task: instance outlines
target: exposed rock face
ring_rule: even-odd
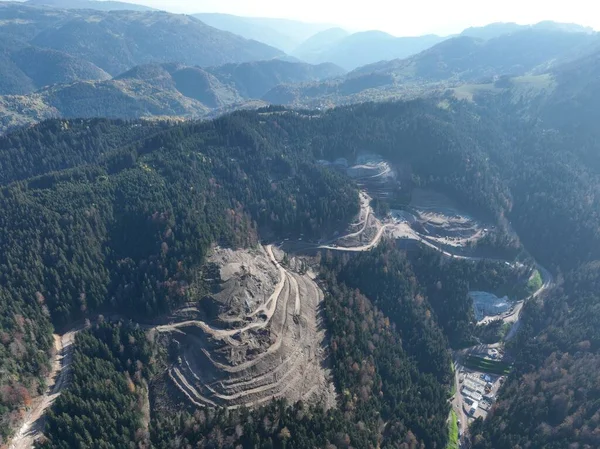
[[[286,397],[291,403],[299,400],[320,402],[326,407],[335,406],[335,393],[328,369],[324,368],[324,344],[325,334],[317,311],[324,295],[317,284],[307,275],[287,268],[302,265],[293,259],[284,265],[279,261],[285,256],[269,246],[251,250],[216,250],[210,259],[212,280],[215,288],[210,296],[202,299],[197,307],[186,307],[185,315],[199,318],[158,327],[158,331],[171,333],[173,339],[179,346],[179,358],[169,369],[169,377],[190,401],[198,407],[221,406],[232,408],[243,406],[255,406],[279,397]]]

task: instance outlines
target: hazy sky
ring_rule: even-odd
[[[600,30],[600,2],[595,0],[407,0],[123,0],[176,12],[190,13],[199,12],[219,12],[239,15],[287,18],[313,22],[322,22],[336,24],[354,30],[378,29],[397,35],[416,35],[429,33],[446,34],[454,33],[472,25],[476,26],[498,21],[524,23],[534,23],[544,20],[579,23]]]

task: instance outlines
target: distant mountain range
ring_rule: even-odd
[[[194,14],[194,16],[208,25],[223,30],[228,31],[246,38],[256,40],[277,48],[287,53],[290,53],[310,37],[320,32],[331,28],[331,25],[325,24],[306,23],[298,21],[283,19],[268,18],[242,17],[228,14],[208,13]]]
[[[70,10],[42,7],[35,7],[20,3],[0,3],[0,46],[2,50],[0,57],[0,94],[20,94],[27,93],[56,82],[70,82],[76,80],[104,80],[141,64],[175,62],[187,65],[210,66],[259,60],[265,60],[286,56],[280,50],[209,26],[190,16],[176,15],[158,11],[112,11]]]
[[[544,68],[558,61],[562,61],[574,52],[581,52],[599,40],[597,34],[577,33],[530,28],[524,30],[485,40],[465,36],[461,36],[447,40],[408,59],[389,61],[362,67],[351,73],[348,77],[355,77],[376,72],[376,73],[393,75],[397,82],[425,81],[432,82],[446,80],[472,81],[485,77],[499,75],[521,75],[540,67]]]
[[[307,106],[325,106],[377,99],[415,95],[437,84],[440,88],[472,82],[488,82],[502,75],[515,76],[546,73],[553,68],[590,53],[600,46],[600,36],[596,33],[565,31],[559,28],[551,29],[544,27],[527,27],[519,31],[486,40],[465,36],[460,36],[446,40],[422,52],[408,58],[381,62],[361,67],[336,80],[297,86],[277,86],[263,98],[268,102]]]
[[[414,37],[396,37],[380,31],[368,31],[345,35],[337,30],[329,30],[316,36],[292,53],[294,56],[312,63],[331,62],[349,70],[368,64],[380,61],[407,57],[420,52],[446,39],[445,38],[433,35]]]
[[[154,64],[138,66],[110,80],[98,81],[84,81],[55,85],[26,96],[0,96],[0,132],[53,117],[75,118],[86,117],[136,118],[155,116],[163,117],[199,118],[218,111],[234,107],[243,107],[248,101],[257,100],[275,86],[284,83],[295,83],[320,80],[343,74],[343,70],[333,64],[311,65],[304,63],[294,63],[279,60],[239,63],[209,68],[192,67],[180,64]]]
[[[428,35],[412,37],[398,37],[379,31],[368,31],[352,33],[337,27],[327,28],[322,25],[304,23],[279,19],[268,19],[241,17],[222,14],[198,14],[194,16],[214,27],[235,33],[247,38],[263,42],[280,49],[300,60],[315,64],[326,62],[330,62],[349,70],[375,63],[399,59],[404,59],[417,54],[455,36],[442,37],[435,35]],[[592,34],[593,30],[578,25],[549,22],[542,22],[534,25],[521,25],[513,23],[496,23],[481,27],[474,27],[464,30],[459,36],[488,40],[509,34],[530,31],[562,32],[580,34]]]
[[[564,23],[560,23],[549,21],[544,21],[533,25],[522,25],[514,23],[503,23],[499,22],[480,27],[471,27],[464,30],[460,35],[484,39],[485,40],[516,32],[528,30],[545,31],[559,31],[575,33],[584,33],[593,34],[594,30],[588,27],[584,27],[578,24]]]
[[[544,74],[594,53],[600,46],[599,34],[578,25],[544,22],[531,26],[503,23],[468,29],[456,37],[446,38],[437,36],[397,37],[377,31],[350,34],[343,29],[276,19],[253,19],[217,14],[202,14],[195,17],[148,10],[130,10],[127,3],[84,0],[31,0],[25,3],[0,3],[0,127],[2,131],[50,117],[85,117],[98,116],[128,118],[155,116],[184,117],[204,117],[257,102],[307,107],[325,107],[358,102],[419,96],[426,92],[455,88],[466,83],[493,84],[501,77]],[[208,25],[198,18],[288,48],[295,47],[290,56],[277,48]],[[298,62],[299,58],[318,65]]]

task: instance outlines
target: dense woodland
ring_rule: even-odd
[[[445,302],[456,303],[455,317],[464,321],[471,320],[470,302],[463,287],[468,280],[490,288],[513,280],[514,273],[499,264],[484,262],[446,261],[434,252],[417,253],[411,261],[389,241],[373,252],[350,257],[335,257],[327,253],[322,259],[322,286],[326,292],[324,316],[329,334],[333,377],[339,396],[339,408],[327,411],[304,404],[288,404],[278,401],[258,410],[219,411],[193,410],[155,414],[150,427],[151,441],[155,447],[176,447],[187,446],[228,448],[237,446],[252,448],[356,447],[445,448],[451,371],[447,342],[436,322],[436,316],[443,316]],[[57,429],[68,428],[68,422],[48,426],[51,440],[57,442],[67,439]],[[432,307],[429,302],[430,265],[441,264],[440,275],[433,284]],[[439,285],[451,277],[461,280],[458,285]],[[103,334],[115,348],[116,332]],[[146,434],[138,431],[133,440],[140,441]],[[117,370],[125,371],[123,365],[116,362]],[[159,394],[153,401],[162,401]],[[110,422],[108,428],[118,425]],[[374,272],[366,267],[376,267]],[[373,301],[363,291],[372,295]]]
[[[187,446],[214,448],[243,448],[373,447],[409,449],[446,447],[447,390],[432,375],[420,373],[416,363],[405,349],[397,327],[360,292],[337,283],[334,272],[326,272],[322,280],[326,293],[324,316],[331,333],[332,368],[336,385],[341,393],[339,407],[328,411],[300,403],[292,405],[277,401],[255,411],[195,410],[153,414],[152,423],[144,422],[143,412],[148,380],[152,373],[152,351],[154,342],[142,331],[123,325],[99,324],[77,336],[71,385],[52,408],[46,427],[46,439],[38,446],[42,448],[95,447],[125,447],[131,444],[168,448]]]
[[[522,329],[512,347],[517,353],[517,372],[507,385],[489,420],[485,423],[476,423],[474,441],[476,449],[493,448],[539,447],[554,449],[569,447],[595,448],[600,446],[600,329],[597,325],[600,321],[600,267],[597,261],[583,266],[565,276],[564,283],[545,299],[544,304],[528,304]]]
[[[144,331],[131,328],[121,324],[115,325],[101,323],[76,335],[69,390],[59,397],[47,415],[45,437],[38,445],[39,448],[73,448],[130,447],[130,444],[138,444],[142,447],[147,447],[149,440],[147,425],[144,421],[144,409],[148,400],[148,389],[145,381],[150,375],[153,342],[149,340]]]
[[[345,178],[315,165],[314,159],[354,158],[360,151],[378,152],[398,165],[406,175],[406,189],[415,184],[443,190],[485,218],[496,219],[508,231],[514,227],[528,252],[563,281],[541,306],[531,302],[525,309],[523,332],[513,344],[517,367],[488,423],[477,423],[475,442],[478,448],[561,447],[567,442],[597,447],[597,379],[590,377],[598,357],[598,283],[600,168],[595,141],[583,141],[567,124],[557,123],[551,132],[543,124],[518,121],[524,106],[499,96],[472,104],[448,99],[444,109],[435,101],[358,105],[326,112],[287,112],[278,108],[236,113],[211,122],[167,126],[105,121],[52,121],[0,139],[3,186],[0,192],[0,373],[1,433],[5,437],[30,394],[41,391],[51,344],[52,325],[62,329],[74,321],[102,311],[144,318],[167,312],[185,300],[191,271],[199,267],[211,245],[241,246],[300,233],[317,239],[344,225],[358,212],[358,192]],[[444,265],[437,255],[405,256],[387,244],[366,255],[326,261],[328,294],[325,308],[339,320],[328,323],[340,353],[332,352],[343,408],[326,414],[298,405],[289,409],[279,403],[251,413],[240,436],[236,418],[226,414],[168,417],[151,425],[155,444],[165,448],[171,431],[188,441],[210,447],[210,437],[253,446],[241,438],[260,438],[259,446],[303,447],[297,441],[354,446],[441,447],[445,444],[445,396],[450,376],[449,346],[459,346],[475,336],[461,325],[472,320],[465,289],[476,284],[494,289],[515,275],[491,267],[465,266],[454,260]],[[372,312],[372,323],[356,315],[357,306]],[[403,389],[409,384],[420,390],[427,402]],[[549,98],[539,110],[551,110],[561,100]],[[588,121],[575,131],[594,136]],[[563,410],[555,416],[549,410]]]
[[[4,435],[16,417],[8,412],[28,400],[25,393],[42,391],[38,381],[47,371],[47,354],[50,344],[50,321],[60,329],[81,318],[104,310],[140,317],[151,317],[169,311],[185,299],[191,274],[202,262],[212,244],[237,247],[257,242],[257,232],[266,237],[303,234],[316,237],[334,227],[344,226],[358,211],[358,192],[338,175],[318,167],[305,156],[284,151],[280,131],[272,124],[252,130],[242,118],[230,117],[216,122],[172,128],[140,142],[141,125],[97,120],[75,123],[52,120],[29,131],[3,138],[7,152],[7,181],[34,176],[6,186],[0,191],[0,270],[2,307],[2,351],[10,356],[0,359],[2,386],[10,389],[0,399]],[[16,162],[30,144],[43,157],[45,165],[32,164],[26,155],[20,168]],[[67,164],[75,167],[52,172]]]
[[[158,414],[152,424],[152,442],[157,447],[166,448],[186,446],[225,448],[298,448],[314,447],[341,448],[444,448],[447,440],[448,388],[440,383],[433,375],[422,372],[401,337],[400,328],[357,289],[337,282],[335,273],[324,267],[322,285],[326,290],[324,316],[329,330],[333,377],[339,396],[339,408],[326,411],[300,403],[291,406],[281,401],[251,412],[244,410],[227,412],[198,410],[193,413],[184,412],[169,416]]]
[[[431,251],[408,252],[409,259],[414,273],[422,291],[422,295],[426,297],[434,313],[437,323],[448,339],[452,348],[459,348],[477,343],[480,336],[480,329],[474,325],[475,319],[471,300],[467,292],[479,290],[493,292],[501,296],[506,295],[513,300],[518,300],[524,298],[532,292],[527,290],[526,282],[531,270],[525,266],[518,270],[501,262],[490,261],[485,259],[475,262],[456,259],[449,259]]]

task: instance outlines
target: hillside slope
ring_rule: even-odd
[[[286,19],[251,17],[244,17],[227,14],[213,13],[200,13],[193,16],[197,18],[210,26],[270,45],[288,53],[293,50],[304,41],[313,35],[322,31],[330,27],[331,25],[307,23]]]
[[[111,74],[115,75],[136,65],[153,62],[178,62],[191,65],[209,66],[227,63],[274,58],[283,55],[280,51],[255,41],[250,41],[235,35],[212,28],[191,17],[160,12],[142,12],[117,11],[108,13],[101,13],[90,21],[86,17],[74,18],[57,28],[45,30],[32,39],[33,44],[62,51],[72,55],[91,61]]]
[[[532,28],[487,40],[463,36],[449,39],[409,58],[383,61],[361,67],[334,81],[302,86],[278,86],[263,98],[273,103],[307,105],[311,106],[354,103],[371,99],[414,97],[424,93],[471,82],[492,82],[498,77],[546,73],[566,62],[590,53],[600,46],[600,38],[597,33],[588,33]]]
[[[316,63],[322,61],[322,54],[339,42],[350,35],[350,33],[340,28],[331,28],[315,34],[296,47],[291,54],[296,57],[304,61]]]
[[[484,41],[468,37],[458,37],[439,44],[411,58],[363,67],[350,74],[350,76],[357,76],[374,72],[378,73],[393,74],[399,82],[422,81],[434,81],[458,79],[464,81],[470,81],[485,77],[504,75],[522,75],[542,66],[553,64],[575,52],[582,50],[599,41],[598,35],[592,34],[529,29]],[[513,50],[519,47],[519,51]]]
[[[238,112],[214,121],[175,125],[85,120],[54,120],[0,138],[2,178],[0,245],[2,328],[2,369],[11,374],[3,378],[2,431],[6,433],[18,414],[15,404],[24,404],[45,372],[51,329],[105,310],[141,319],[168,313],[189,302],[191,293],[204,298],[197,279],[219,280],[213,271],[199,271],[211,247],[255,247],[259,240],[321,240],[358,214],[358,194],[348,179],[317,164],[316,160],[356,159],[365,152],[376,153],[405,173],[403,188],[409,197],[414,186],[440,190],[500,226],[509,220],[530,253],[553,273],[566,273],[564,283],[541,304],[534,298],[524,306],[522,330],[514,342],[515,369],[487,425],[476,424],[474,445],[481,449],[522,446],[560,448],[570,442],[592,446],[597,440],[598,283],[600,187],[600,147],[592,131],[520,113],[529,98],[515,99],[509,89],[463,102],[448,94],[430,100],[353,106],[322,112],[296,112],[274,107],[251,112]],[[165,448],[175,440],[194,443],[221,440],[223,433],[252,447],[258,437],[286,439],[290,448],[326,444],[319,436],[362,448],[381,439],[381,447],[393,447],[398,440],[444,448],[448,402],[443,382],[451,377],[447,341],[429,307],[425,286],[437,291],[445,287],[430,273],[431,285],[420,286],[403,255],[392,244],[355,259],[322,254],[325,318],[331,333],[332,363],[343,409],[331,412],[272,404],[279,412],[226,413],[210,422],[192,407],[173,393],[161,393],[159,404],[172,401],[155,422],[160,431],[150,435]],[[597,98],[594,75],[598,58],[589,58],[556,75],[559,87],[546,93],[547,103],[531,102],[527,107],[559,114],[561,93],[573,100],[571,112],[581,118],[590,111],[576,107],[587,96]],[[238,339],[235,327],[216,329],[183,321],[194,344],[208,333],[253,357],[259,348],[277,344],[271,332],[250,343]],[[185,393],[207,397],[193,383],[196,367],[177,356],[195,346],[172,344],[169,365]],[[167,67],[142,67],[124,77],[169,80]],[[51,435],[56,445],[72,440],[73,432],[61,432],[71,416],[63,413]],[[282,386],[279,378],[260,373],[242,382]],[[232,353],[214,351],[212,361],[236,373],[240,365],[222,363]],[[80,410],[90,398],[83,388],[80,396],[71,397],[71,408]],[[279,276],[278,291],[295,292],[295,282]],[[237,264],[233,269],[249,282],[257,280],[253,272]],[[76,436],[99,430],[89,420],[76,429]],[[292,261],[282,256],[276,271],[294,270]],[[278,302],[258,310],[268,319]],[[382,436],[380,417],[394,423]],[[111,395],[102,395],[103,410],[110,408]],[[210,317],[211,307],[194,312]],[[341,277],[335,274],[335,265],[344,266]],[[213,395],[226,385],[211,386]],[[584,79],[588,90],[576,91]],[[173,329],[167,314],[165,329]],[[574,132],[585,136],[573,141]],[[191,370],[180,377],[177,370]]]
[[[5,131],[53,117],[75,118],[104,117],[129,119],[156,116],[161,117],[196,118],[241,105],[249,101],[257,100],[276,85],[321,80],[344,73],[341,69],[331,64],[313,65],[271,60],[204,68],[187,66],[182,64],[151,64],[138,66],[114,78],[97,81],[81,81],[68,84],[58,84],[25,96],[0,96],[0,131]]]
[[[25,94],[54,83],[69,83],[81,80],[104,80],[117,75],[140,64],[177,62],[188,65],[209,66],[259,60],[268,60],[285,55],[280,50],[209,26],[192,17],[156,11],[100,11],[73,9],[65,10],[42,6],[37,7],[16,3],[1,3],[0,8],[0,32],[2,52],[0,63],[0,74],[4,75],[0,84],[0,94]]]
[[[315,36],[320,39],[315,44],[314,40],[306,43],[309,49],[301,48],[292,54],[313,63],[331,62],[348,70],[352,70],[358,67],[384,60],[388,60],[400,58],[406,58],[422,51],[446,39],[433,35],[413,37],[396,37],[380,31],[368,31],[355,33],[344,37],[337,31],[331,34],[323,36]],[[319,51],[309,48],[316,44],[320,45]]]

